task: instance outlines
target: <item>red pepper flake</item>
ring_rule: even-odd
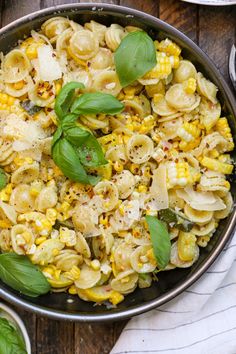
[[[92,159],[91,155],[87,155],[86,158],[87,161],[91,161]]]

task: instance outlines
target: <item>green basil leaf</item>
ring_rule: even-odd
[[[76,150],[67,140],[63,138],[58,141],[57,142],[53,147],[52,151],[52,155],[53,159],[56,164],[61,170],[65,176],[74,181],[80,182],[84,184],[89,184],[89,180],[86,172],[80,162],[80,159],[78,154]]]
[[[112,95],[99,92],[95,93],[87,93],[83,94],[74,100],[74,101],[71,107],[71,112],[77,114],[93,114],[104,113],[112,115],[119,113],[124,109],[124,105]]]
[[[2,190],[7,184],[7,176],[3,169],[1,167],[0,170],[0,190]]]
[[[79,115],[70,113],[68,114],[64,117],[63,118],[61,122],[62,129],[68,125],[66,124],[75,124],[76,121],[78,117],[78,116]]]
[[[97,184],[101,179],[102,177],[98,175],[99,176],[89,175],[88,176],[89,184],[93,186]]]
[[[58,127],[53,136],[52,143],[51,142],[51,147],[53,147],[57,141],[61,138],[63,132],[61,126],[58,126]]]
[[[74,99],[75,88],[76,89],[78,89],[85,88],[84,84],[83,84],[79,82],[71,82],[63,86],[61,90],[56,98],[55,105],[55,111],[59,119],[62,120],[65,115],[69,112],[69,109]]]
[[[6,318],[0,318],[0,354],[27,354],[24,341],[22,337],[17,330],[13,324],[9,322]]]
[[[86,142],[85,141],[91,136],[90,132],[77,126],[73,124],[67,124],[66,128],[63,129],[63,134],[67,141],[76,146],[79,146]]]
[[[22,293],[31,297],[36,297],[40,295],[48,293],[50,289],[50,286],[46,278],[36,265],[32,264],[32,262],[25,256],[18,255],[13,253],[5,253],[0,255],[0,279],[6,284],[16,290]]]
[[[85,142],[85,143],[80,146],[79,146],[77,150],[82,164],[87,167],[95,167],[107,164],[107,160],[105,159],[103,151],[99,143],[96,138],[92,135],[90,135]]]
[[[188,232],[192,229],[195,224],[195,223],[189,220],[183,216],[173,210],[168,208],[169,209],[163,209],[158,212],[159,219],[169,224],[173,223],[175,227],[181,230],[182,231]]]
[[[33,104],[35,103],[31,102],[33,101],[27,100],[25,100],[20,103],[20,104],[25,111],[30,115],[32,116],[37,113],[44,108],[41,107]]]
[[[153,40],[146,32],[142,31],[135,31],[137,32],[132,32],[123,38],[119,46],[116,50],[114,56],[116,71],[118,75],[122,88],[132,83],[136,80],[140,78],[149,71],[156,65],[156,52]]]
[[[157,219],[155,216],[147,215],[145,218],[148,225],[149,230],[151,238],[154,254],[157,261],[158,267],[160,269],[164,269],[167,265],[170,259],[171,245],[170,237],[166,227],[165,223]]]

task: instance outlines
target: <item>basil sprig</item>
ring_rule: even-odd
[[[6,174],[2,168],[0,168],[0,190],[2,190],[7,184],[7,178]]]
[[[46,278],[36,265],[32,264],[32,263],[26,256],[18,255],[14,253],[5,253],[0,255],[0,279],[6,284],[12,288],[28,296],[32,297],[36,297],[40,295],[48,293],[50,289],[50,285]]]
[[[123,109],[124,107],[122,103],[113,96],[111,94],[107,94],[99,92],[95,93],[86,93],[75,99],[71,107],[71,112],[75,114],[81,115],[82,114],[91,114],[104,113],[112,115],[120,113]]]
[[[151,238],[154,254],[155,257],[157,261],[158,268],[160,269],[164,269],[167,265],[168,264],[170,259],[171,245],[170,237],[165,223],[159,220],[154,216],[148,215],[147,214],[145,218],[148,225],[149,230]]]
[[[124,87],[132,83],[136,80],[140,78],[153,68],[157,64],[156,53],[154,43],[152,39],[146,32],[142,31],[135,31],[137,32],[132,32],[123,38],[119,46],[116,50],[114,56],[116,71],[118,75],[120,83]]]
[[[64,118],[68,113],[71,105],[74,99],[75,91],[77,89],[85,88],[84,84],[83,84],[79,82],[71,82],[67,84],[61,89],[61,90],[58,95],[55,102],[55,111],[57,115],[57,116],[60,120]]]
[[[6,318],[0,317],[0,353],[9,354],[27,354],[27,353],[24,341],[22,337],[19,332],[13,324],[13,323],[9,322]]]
[[[98,141],[89,130],[77,124],[76,121],[80,114],[93,114],[104,113],[113,115],[122,111],[125,106],[113,96],[108,94],[100,93],[88,93],[75,97],[75,90],[79,88],[84,88],[84,84],[72,82],[63,87],[56,99],[55,110],[59,120],[59,125],[53,137],[52,144],[52,157],[57,166],[61,169],[65,176],[75,181],[85,184],[90,184],[95,185],[100,180],[100,176],[93,176],[88,174],[85,168],[98,167],[107,164],[103,151]]]

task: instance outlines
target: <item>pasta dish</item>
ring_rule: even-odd
[[[108,27],[93,20],[82,25],[63,17],[52,17],[44,23],[39,31],[32,31],[30,37],[22,39],[15,48],[1,56],[0,93],[0,278],[10,286],[30,296],[36,296],[49,290],[77,295],[83,300],[116,305],[137,287],[147,288],[158,278],[158,272],[179,268],[191,267],[199,258],[200,249],[207,246],[220,221],[229,215],[233,204],[228,177],[233,171],[233,162],[229,152],[235,148],[227,118],[221,111],[221,105],[217,98],[217,87],[199,72],[192,62],[183,57],[179,46],[170,39],[153,39],[140,28],[113,24]],[[37,266],[49,286],[44,292],[32,287],[27,293],[22,280],[20,289],[9,276],[1,275],[1,256],[12,255],[19,261],[26,259],[27,265]],[[24,271],[19,271],[18,276],[22,278]]]

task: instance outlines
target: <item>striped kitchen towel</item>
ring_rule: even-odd
[[[155,354],[155,353],[172,354],[236,354],[236,234],[221,253],[217,260],[198,282],[170,302],[160,307],[145,314],[136,317],[129,321],[112,351],[111,354],[123,354],[128,353],[133,354],[137,353],[142,354],[146,353]]]

